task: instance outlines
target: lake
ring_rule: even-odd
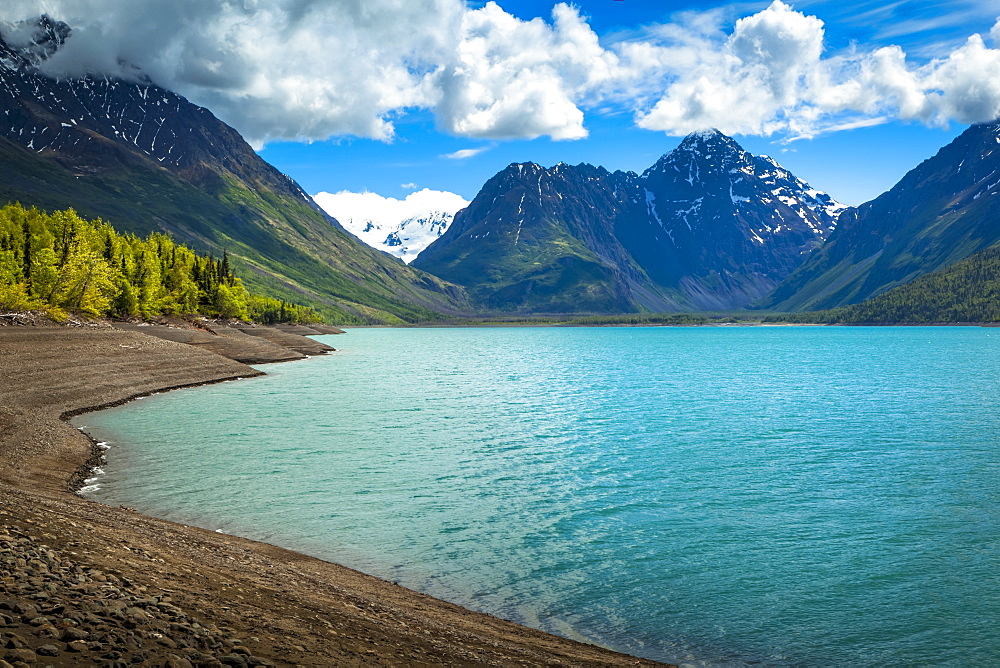
[[[165,518],[270,542],[346,565],[453,602],[559,634],[654,659],[697,665],[791,664],[864,665],[907,664],[990,665],[1000,654],[1000,329],[969,327],[581,328],[357,329],[339,337],[319,337],[340,349],[330,356],[263,367],[266,377],[172,392],[73,420],[109,446],[107,467],[86,489],[91,498]]]

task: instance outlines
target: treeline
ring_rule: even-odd
[[[861,303],[823,311],[769,316],[764,321],[857,324],[987,323],[1000,321],[1000,246],[994,246],[951,265]]]
[[[633,314],[587,315],[544,315],[502,316],[452,319],[423,324],[433,324],[437,326],[652,326],[657,325],[672,326],[728,324],[757,324],[761,318],[756,314],[742,314],[738,316],[706,313],[639,313]]]
[[[49,213],[11,203],[0,210],[0,308],[10,310],[42,310],[61,320],[69,311],[95,317],[105,316],[150,318],[157,315],[190,314],[250,320],[271,324],[279,322],[317,322],[321,320],[313,309],[249,293],[233,273],[226,253],[220,258],[200,255],[164,234],[154,233],[143,239],[131,234],[119,234],[107,222],[83,220],[72,210]]]

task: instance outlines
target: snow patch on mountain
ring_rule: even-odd
[[[459,195],[445,191],[438,191],[425,188],[409,195],[402,200],[369,192],[340,191],[336,193],[320,192],[312,198],[329,214],[338,220],[342,226],[368,245],[391,254],[410,264],[420,252],[441,235],[449,227],[458,211],[468,206],[469,202]]]

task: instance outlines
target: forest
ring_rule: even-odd
[[[1000,321],[1000,244],[974,254],[956,263],[897,287],[861,303],[822,311],[767,316],[764,321],[857,324],[991,323]]]
[[[0,209],[0,310],[39,310],[60,321],[72,313],[91,317],[148,318],[163,315],[199,315],[255,321],[267,324],[282,322],[319,322],[319,315],[311,308],[249,293],[232,270],[227,252],[220,258],[198,254],[164,234],[152,233],[143,239],[131,234],[119,234],[107,221],[83,219],[71,209],[49,213],[17,204],[9,204]]]

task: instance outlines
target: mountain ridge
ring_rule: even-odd
[[[320,192],[313,198],[327,213],[339,221],[342,227],[371,247],[388,253],[409,264],[422,250],[445,231],[451,223],[456,212],[470,203],[455,193],[425,189],[412,192],[403,199],[384,197],[375,193],[342,191],[336,193]]]
[[[143,236],[152,231],[167,232],[200,251],[227,252],[253,291],[316,307],[336,322],[393,322],[435,319],[441,313],[463,313],[469,310],[462,289],[413,269],[361,243],[329,216],[291,179],[262,160],[237,132],[206,110],[150,82],[89,76],[73,79],[54,79],[38,72],[23,53],[0,39],[0,177],[0,198],[53,210],[73,207],[88,218],[103,217],[120,229]],[[73,35],[45,17],[37,25],[42,34]]]
[[[458,214],[449,230],[419,255],[413,264],[467,288],[475,303],[488,310],[550,312],[669,311],[740,308],[772,290],[835,226],[834,213],[844,208],[827,195],[813,189],[772,160],[749,155],[732,139],[715,130],[691,134],[643,173],[613,171],[583,163],[573,166],[560,163],[547,169],[533,163],[513,163],[489,180],[469,206]]]
[[[961,260],[1000,241],[1000,187],[1000,123],[972,125],[954,140],[909,172],[888,191],[871,201],[845,211],[836,230],[825,245],[814,254],[771,294],[755,305],[759,308],[782,311],[820,310],[858,303]]]

